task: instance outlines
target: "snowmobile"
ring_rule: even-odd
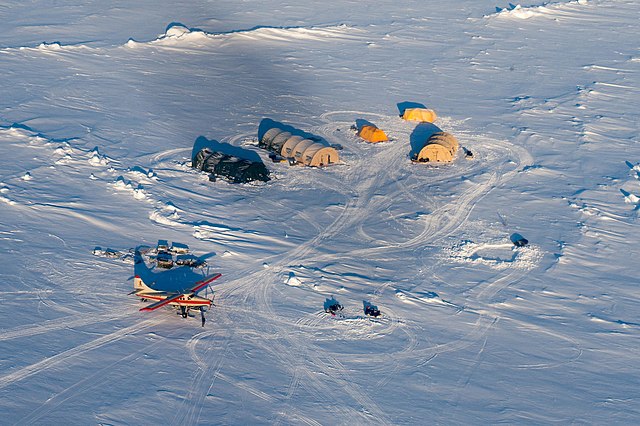
[[[380,310],[376,307],[371,305],[369,305],[365,307],[364,310],[365,315],[369,316],[376,317],[380,316],[381,314]]]
[[[344,308],[339,302],[332,297],[331,299],[326,299],[325,303],[324,304],[324,309],[326,313],[330,313],[333,316],[337,315],[336,314],[341,312]]]
[[[367,301],[363,301],[364,310],[364,314],[368,316],[375,317],[377,317],[381,315],[381,313],[377,306],[371,304],[371,303]]]

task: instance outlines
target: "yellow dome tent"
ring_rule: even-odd
[[[410,121],[427,122],[432,123],[436,120],[437,116],[434,110],[425,108],[408,108],[403,111],[402,119]]]
[[[437,132],[430,137],[417,155],[414,161],[421,162],[452,162],[458,149],[459,145],[456,139],[452,134],[445,132]]]
[[[380,142],[384,142],[389,140],[385,132],[378,128],[373,125],[365,125],[358,131],[358,136],[368,142],[375,143]]]

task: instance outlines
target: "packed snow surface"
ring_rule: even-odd
[[[640,420],[638,383],[640,336],[636,240],[640,202],[640,7],[633,0],[590,0],[516,3],[469,0],[450,1],[197,1],[46,2],[4,2],[0,9],[3,24],[0,39],[0,248],[3,259],[0,313],[0,410],[3,424],[561,424],[637,424]],[[153,247],[160,238],[185,244],[209,265],[190,274],[223,273],[213,286],[215,302],[202,328],[199,315],[184,319],[170,307],[140,313],[144,304],[132,295],[134,269],[129,252],[139,246]],[[258,128],[269,119],[341,148],[340,163],[319,169],[272,162],[257,145]],[[269,183],[233,185],[190,168],[196,139],[229,145],[262,158],[272,174]],[[412,164],[411,155],[437,129],[454,134],[461,146],[453,164]],[[358,119],[382,128],[392,140],[379,144],[365,144],[352,129]],[[398,115],[411,105],[435,109],[439,118],[432,124],[403,121]],[[322,305],[333,298],[345,307],[339,316],[326,313]],[[363,314],[368,303],[383,313],[376,319]],[[95,256],[94,249],[109,247],[117,256]],[[530,243],[516,248],[512,235],[523,235]]]

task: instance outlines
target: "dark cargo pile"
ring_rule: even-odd
[[[218,177],[222,177],[234,183],[245,183],[253,181],[261,181],[266,182],[270,180],[269,172],[265,165],[259,161],[252,161],[227,154],[213,151],[208,148],[204,148],[195,155],[192,161],[192,167],[202,171],[210,173],[210,179],[214,180]]]

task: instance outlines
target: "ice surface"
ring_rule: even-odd
[[[637,30],[640,10],[634,2],[602,0],[518,3],[475,1],[356,2],[347,0],[231,2],[146,0],[113,2],[4,2],[0,9],[3,26],[0,44],[0,239],[3,258],[0,315],[0,423],[15,424],[583,424],[636,424],[640,416],[637,376],[640,303],[637,288],[640,134],[640,66]],[[122,251],[142,244],[154,248],[158,239],[183,242],[223,276],[213,286],[217,296],[203,329],[199,317],[183,319],[168,308],[145,314],[132,296],[133,268],[131,263],[92,254],[96,246]],[[341,164],[325,168],[308,168],[273,162],[257,146],[258,127],[266,117],[341,147]],[[275,177],[267,184],[232,185],[190,168],[193,145],[201,137],[256,152]],[[430,130],[399,119],[400,107],[418,103],[438,112],[437,128],[452,133],[474,158],[464,159],[461,150],[453,164],[433,166],[410,163],[410,154]],[[374,146],[362,142],[351,128],[360,119],[384,129],[392,141]],[[325,314],[322,303],[333,296],[344,306],[341,317]],[[383,315],[373,319],[363,314],[363,299],[377,306]],[[515,248],[509,238],[514,232],[526,236],[530,245]]]

